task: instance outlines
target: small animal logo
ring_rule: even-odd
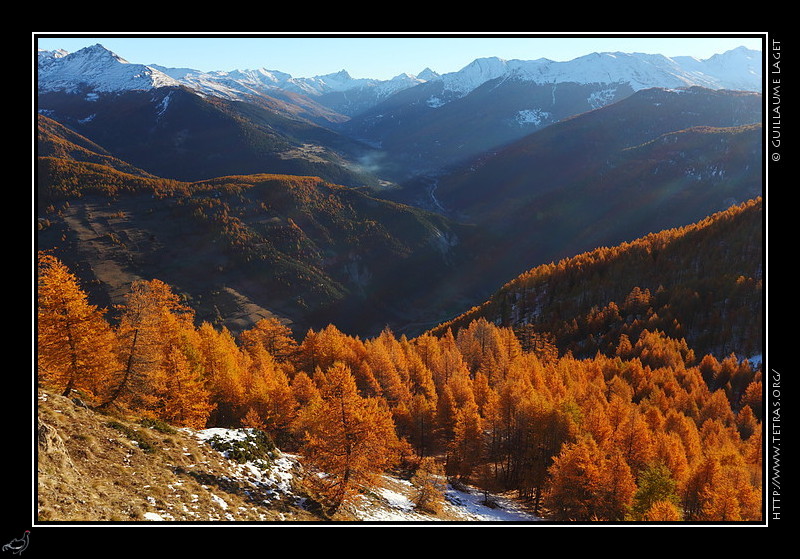
[[[20,555],[28,546],[29,540],[30,531],[26,530],[21,538],[16,538],[11,541],[3,546],[3,551],[10,551],[14,554]]]

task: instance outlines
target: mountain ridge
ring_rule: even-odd
[[[683,172],[716,173],[684,188],[682,204],[692,209],[699,186],[705,184],[705,197],[715,197],[714,206],[697,206],[694,215],[677,214],[656,197],[676,202],[676,190],[647,178],[646,173],[667,177],[671,169],[652,166],[653,154],[666,152],[655,147],[623,151],[678,131],[662,124],[680,122],[679,128],[738,125],[761,118],[750,108],[741,122],[729,119],[737,103],[760,105],[759,94],[702,88],[634,90],[632,86],[598,89],[592,84],[542,84],[530,89],[519,69],[564,67],[546,59],[527,64],[495,58],[477,61],[465,75],[480,76],[483,83],[464,96],[433,104],[431,94],[445,95],[445,85],[456,74],[437,77],[415,87],[401,90],[383,103],[412,126],[399,133],[357,135],[344,119],[339,126],[318,126],[296,111],[301,94],[291,99],[249,96],[247,102],[199,95],[184,85],[111,94],[86,91],[81,95],[41,91],[38,110],[132,168],[115,167],[127,173],[140,169],[166,188],[187,191],[185,184],[219,184],[222,190],[249,180],[230,177],[284,176],[320,178],[320,183],[355,188],[379,200],[372,209],[362,203],[360,219],[367,223],[376,207],[390,200],[445,216],[435,231],[431,229],[426,248],[438,250],[441,265],[456,262],[464,269],[434,267],[442,280],[440,285],[418,281],[413,307],[439,311],[438,316],[450,316],[515,275],[543,261],[579,253],[600,244],[617,243],[662,228],[687,224],[725,205],[760,194],[759,181],[736,181],[731,169],[718,165],[729,157],[724,148],[751,159],[752,141],[744,145],[745,132],[715,135],[695,130],[692,149],[678,149]],[[44,174],[69,185],[68,173],[87,178],[93,186],[105,181],[124,191],[139,180],[111,178],[105,171],[66,164],[42,159]],[[425,178],[423,186],[386,180],[385,168],[394,167],[400,175],[416,153],[443,174]],[[338,263],[358,291],[377,272],[367,260],[325,258],[317,245],[312,251],[317,262]],[[311,246],[304,225],[293,216],[279,215],[273,225],[280,225],[279,243],[295,240],[301,252]],[[640,185],[651,183],[652,195],[640,212],[612,219],[610,210],[596,214],[597,208],[614,208],[646,195]],[[345,290],[339,280],[332,282],[316,269],[309,277],[326,278],[317,283],[336,300]],[[535,91],[535,103],[558,100],[560,112],[526,110]],[[689,118],[685,114],[706,111],[706,104],[730,120]],[[462,166],[441,167],[439,163],[464,157],[468,151],[482,155]],[[513,143],[493,126],[516,126],[523,139]],[[98,46],[87,54],[112,64],[126,65]],[[611,64],[621,56],[595,54],[573,62],[579,66],[599,58]],[[554,199],[556,190],[581,202],[571,209]],[[591,170],[595,183],[577,182],[576,171]],[[596,217],[611,233],[599,235],[600,228],[582,227]],[[356,317],[365,310],[344,307],[338,315]],[[351,80],[346,71],[330,75],[341,85]],[[711,144],[712,137],[729,140],[722,151]],[[248,231],[247,221],[235,220],[235,230]],[[517,152],[529,167],[506,158]],[[70,57],[50,53],[47,64]],[[279,265],[306,267],[290,258]],[[78,158],[76,149],[55,156]],[[262,223],[255,239],[273,226]],[[330,239],[334,238],[316,223],[314,229]],[[409,323],[418,324],[421,317],[408,315]],[[691,135],[672,135],[670,139],[687,140]],[[286,73],[267,79],[289,80]],[[731,52],[732,60],[749,51]],[[631,225],[620,232],[619,220]],[[94,158],[89,161],[110,164],[108,160]],[[549,245],[562,244],[559,254]]]
[[[417,76],[402,73],[389,81],[350,77],[346,70],[309,78],[297,78],[286,72],[267,69],[202,72],[187,68],[171,69],[155,64],[148,66],[130,64],[99,44],[69,54],[45,52],[39,54],[38,79],[40,95],[61,91],[80,92],[90,101],[102,92],[146,91],[159,86],[184,87],[203,97],[264,106],[278,115],[314,123],[363,144],[361,159],[386,182],[395,184],[415,176],[436,173],[450,165],[460,163],[476,155],[503,146],[541,128],[583,112],[611,104],[647,87],[680,88],[699,86],[711,89],[761,89],[761,53],[741,47],[704,60],[637,53],[593,53],[567,61],[538,60],[507,60],[496,57],[478,58],[458,71],[438,74],[425,69]]]
[[[535,60],[507,60],[496,57],[478,58],[458,71],[439,74],[426,69],[417,76],[405,72],[389,80],[350,77],[346,70],[329,74],[304,78],[296,78],[283,71],[265,69],[204,72],[188,68],[170,68],[154,64],[131,64],[99,44],[72,53],[39,51],[39,90],[74,88],[77,83],[84,83],[100,91],[153,87],[182,84],[200,92],[232,98],[241,93],[263,92],[277,88],[313,96],[368,87],[376,89],[378,99],[400,90],[432,81],[442,81],[445,90],[464,95],[486,82],[502,76],[512,76],[539,83],[614,83],[628,81],[635,90],[651,87],[685,87],[693,85],[723,89],[757,89],[761,87],[761,80],[759,52],[740,47],[702,60],[689,57],[671,57],[638,53],[606,52],[589,54],[567,61],[554,61],[543,58]],[[750,79],[740,77],[733,81],[730,75],[733,65],[741,72],[743,67]],[[616,59],[625,59],[626,66],[621,64]],[[131,80],[125,84],[121,77]],[[104,75],[114,79],[100,79]]]
[[[247,102],[200,96],[183,85],[143,90],[139,89],[114,92],[85,92],[78,94],[61,91],[40,92],[38,96],[38,113],[47,116],[106,149],[116,157],[158,176],[190,181],[231,174],[269,172],[303,175],[317,175],[332,181],[354,185],[378,184],[379,180],[357,162],[368,148],[327,128],[318,125],[296,113],[297,106],[271,98],[260,98]]]
[[[144,64],[133,64],[98,43],[71,54],[64,51],[38,51],[38,70],[37,91],[62,90],[76,92],[86,88],[94,92],[115,92],[136,89],[150,89],[167,86],[179,86],[180,83],[158,70]]]
[[[598,351],[614,356],[622,335],[635,340],[643,329],[657,330],[674,339],[684,339],[697,354],[714,354],[721,359],[734,352],[739,358],[763,354],[763,303],[759,300],[765,270],[759,257],[763,241],[763,200],[758,197],[713,214],[687,226],[664,230],[614,246],[605,246],[533,268],[512,279],[481,304],[430,331],[434,335],[465,327],[473,321],[483,319],[501,326],[519,328],[530,327],[535,332],[552,334],[555,345],[562,350],[589,357]],[[737,332],[732,340],[726,336],[731,332]]]
[[[428,268],[432,277],[441,275],[459,255],[461,227],[439,215],[371,196],[370,191],[329,183],[317,177],[273,174],[231,175],[189,183],[150,175],[111,157],[84,150],[60,148],[75,145],[57,136],[61,131],[70,139],[76,134],[40,115],[42,154],[37,160],[38,242],[41,248],[53,249],[80,272],[98,299],[114,305],[127,284],[139,277],[163,277],[181,289],[205,319],[223,323],[235,332],[265,316],[278,315],[299,330],[311,326],[318,327],[337,317],[342,324],[370,323],[377,332],[391,316],[414,316],[419,309],[402,308],[402,301],[414,292],[419,281],[403,282],[403,267]],[[364,306],[357,314],[347,311]]]

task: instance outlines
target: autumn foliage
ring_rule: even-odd
[[[715,214],[689,226],[665,230],[610,247],[603,247],[533,268],[510,281],[485,303],[434,329],[438,335],[449,329],[460,330],[481,317],[498,324],[519,328],[530,327],[540,335],[550,337],[562,352],[588,357],[599,351],[607,355],[614,355],[619,347],[634,346],[644,331],[661,331],[677,341],[683,340],[701,356],[710,353],[721,356],[737,351],[752,355],[763,351],[763,264],[764,228],[762,199],[758,197]]]
[[[387,329],[374,339],[362,340],[330,326],[296,340],[287,326],[269,318],[238,334],[195,322],[193,313],[167,285],[157,280],[134,282],[126,301],[111,317],[88,302],[75,277],[54,256],[40,254],[38,270],[38,383],[82,398],[95,408],[123,410],[189,427],[244,426],[265,430],[285,449],[302,454],[315,482],[314,492],[331,515],[380,473],[402,465],[411,479],[409,464],[423,465],[414,477],[422,507],[439,510],[441,476],[502,491],[513,491],[546,519],[565,521],[749,521],[761,519],[762,371],[737,356],[696,355],[684,339],[671,337],[662,330],[645,328],[619,338],[615,351],[581,358],[562,350],[540,329],[502,327],[479,317],[459,328],[409,339]]]

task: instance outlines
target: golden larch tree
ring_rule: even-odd
[[[549,511],[552,518],[556,520],[579,521],[599,520],[604,508],[604,457],[594,440],[590,437],[583,437],[579,440],[565,445],[550,467],[551,482],[549,491],[545,500],[545,506]]]
[[[209,416],[214,407],[210,400],[208,391],[205,387],[196,367],[178,346],[171,346],[165,352],[162,368],[163,373],[160,394],[160,402],[157,413],[160,419],[172,424],[185,427],[200,429],[205,427]]]
[[[426,457],[421,460],[419,467],[413,476],[410,481],[414,491],[412,499],[417,509],[433,514],[439,514],[443,509],[445,500],[444,495],[446,488],[446,480],[443,467],[433,457]]]
[[[87,295],[80,287],[76,278],[60,260],[46,253],[39,253],[37,271],[37,360],[38,374],[42,382],[58,387],[66,397],[74,390],[84,391],[94,397],[103,397],[113,374],[119,367],[114,351],[114,335],[98,306],[89,304]]]
[[[446,471],[448,475],[456,477],[463,481],[468,480],[483,459],[483,422],[478,411],[478,407],[474,400],[468,400],[464,405],[459,407],[456,413],[453,437],[450,443],[447,456]]]
[[[396,463],[402,452],[407,452],[406,445],[397,437],[391,414],[384,400],[373,398],[365,398],[359,395],[352,372],[344,363],[336,362],[326,372],[313,376],[320,384],[321,399],[317,403],[304,409],[301,421],[305,435],[305,443],[301,449],[307,465],[319,474],[311,477],[319,493],[325,501],[328,514],[334,514],[346,500],[352,496],[362,484],[371,484],[377,480],[378,475]]]
[[[259,422],[254,425],[269,432],[276,442],[282,445],[288,443],[291,425],[294,421],[298,406],[296,398],[291,386],[289,377],[284,369],[288,365],[277,362],[261,343],[247,345],[246,352],[249,357],[249,365],[246,376],[245,389],[246,406],[251,413],[249,418],[254,419],[254,413]]]
[[[163,362],[166,335],[165,320],[170,314],[191,314],[168,285],[159,280],[137,280],[132,283],[124,304],[119,307],[122,313],[116,329],[118,353],[122,366],[114,382],[116,386],[100,407],[105,407],[117,401],[123,402],[135,409],[152,409],[157,403],[157,398],[153,393],[153,376],[158,374]]]
[[[209,322],[203,322],[198,329],[198,333],[200,341],[200,352],[207,385],[211,393],[211,399],[216,406],[213,414],[212,421],[215,426],[234,426],[246,413],[245,406],[245,374],[248,363],[246,356],[236,344],[235,340],[230,332],[224,328],[218,332]]]

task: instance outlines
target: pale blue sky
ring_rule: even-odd
[[[578,37],[518,36],[513,37],[484,34],[467,38],[442,34],[408,37],[375,36],[363,35],[355,38],[342,36],[310,37],[294,35],[280,38],[261,36],[238,37],[223,34],[195,38],[183,33],[133,36],[78,35],[72,32],[34,32],[33,37],[39,48],[49,50],[62,49],[73,52],[87,46],[99,43],[131,63],[156,64],[171,67],[187,67],[205,71],[264,68],[288,73],[295,77],[311,77],[346,70],[355,78],[389,79],[403,72],[417,74],[427,67],[442,74],[459,70],[477,58],[495,56],[506,59],[530,60],[544,57],[553,60],[569,60],[593,52],[613,51],[650,53],[671,56],[689,55],[702,59],[742,45],[755,50],[761,50],[764,32],[730,34],[712,33],[675,37],[626,34],[615,37],[604,35]]]

